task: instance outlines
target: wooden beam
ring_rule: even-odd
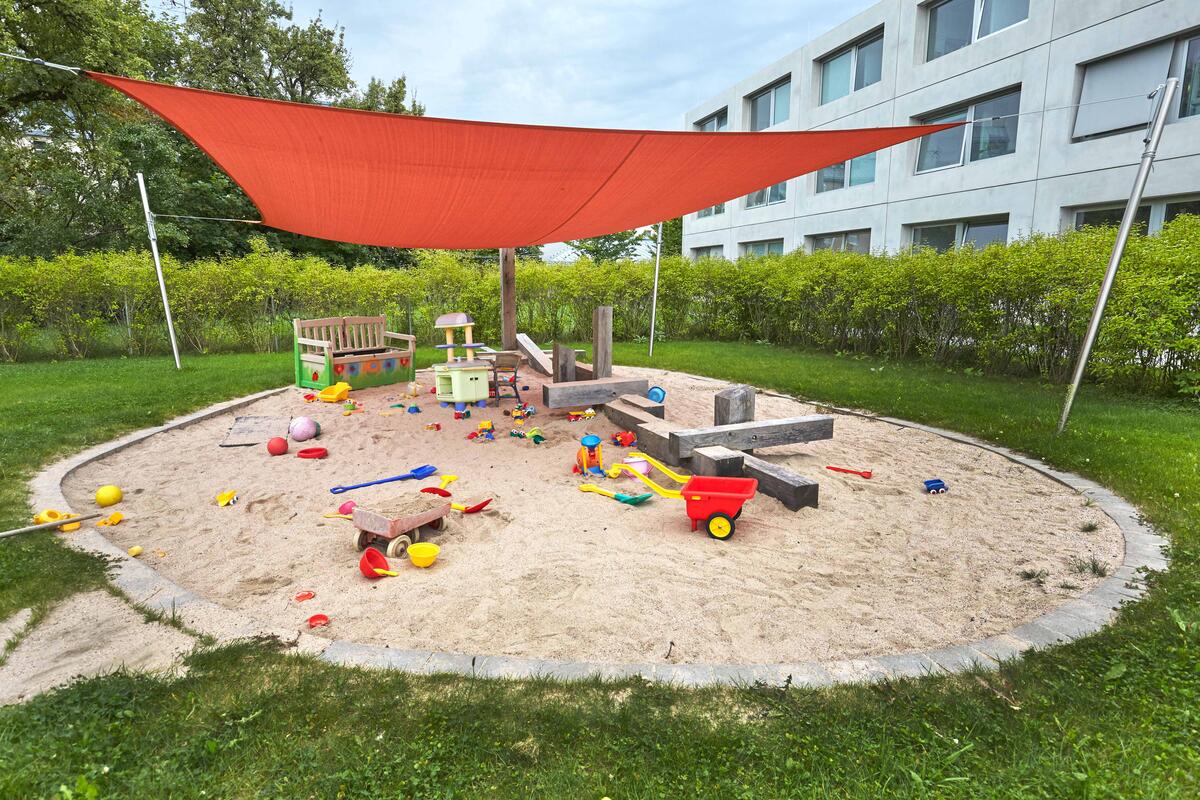
[[[609,306],[599,306],[593,312],[593,378],[606,378],[612,376],[612,342],[613,308]]]
[[[604,407],[604,413],[608,419],[623,430],[636,431],[637,427],[643,424],[660,422],[660,419],[643,410],[628,404],[627,399],[632,395],[623,395]]]
[[[644,379],[616,378],[609,378],[561,383],[557,382],[543,385],[543,405],[549,408],[580,408],[609,403],[621,395],[629,393],[645,393],[648,389],[648,381]]]
[[[553,367],[553,380],[557,383],[576,381],[576,357],[575,352],[571,347],[555,342],[553,349],[552,361]]]
[[[762,493],[780,500],[787,509],[794,511],[807,507],[818,508],[819,484],[782,466],[747,454],[743,459],[742,475],[759,480],[758,490]]]
[[[728,477],[738,477],[743,475],[744,453],[720,446],[697,447],[693,452],[691,462],[692,471],[697,475]]]
[[[712,445],[722,445],[733,449],[744,450],[779,445],[801,443],[832,438],[834,417],[828,415],[810,415],[799,417],[748,422],[707,428],[685,429],[671,432],[671,452],[676,463],[691,456],[694,448]]]
[[[553,368],[551,360],[542,349],[535,344],[527,334],[520,333],[516,334],[516,347],[526,358],[531,368],[535,371],[548,376],[553,374]]]
[[[663,419],[665,415],[665,409],[663,404],[654,401],[642,395],[630,395],[624,395],[619,399],[624,403],[640,410],[652,416]]]
[[[587,364],[583,362],[576,361],[575,366],[575,380],[590,380],[594,378],[593,369],[592,365]]]
[[[652,457],[669,464],[679,466],[678,462],[672,461],[670,449],[670,432],[675,429],[672,424],[664,421],[657,421],[639,424],[636,429],[638,437],[638,450]]]
[[[734,385],[717,393],[714,398],[714,424],[718,426],[748,422],[753,421],[755,412],[755,388],[747,385]]]
[[[503,350],[513,350],[517,348],[517,326],[515,272],[515,248],[500,248],[501,332],[501,344]]]

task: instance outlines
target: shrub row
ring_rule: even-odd
[[[674,338],[762,341],[933,362],[1062,381],[1076,358],[1115,234],[1112,229],[1088,229],[1055,237],[1040,236],[981,250],[865,255],[827,252],[742,259],[738,261],[664,259],[661,272],[659,336]],[[245,257],[164,264],[179,340],[190,352],[290,349],[290,318],[387,313],[393,330],[413,330],[423,342],[435,342],[432,319],[448,310],[467,310],[479,321],[478,337],[493,342],[498,332],[498,270],[442,252],[421,253],[417,267],[395,271],[363,266],[349,270],[259,247]],[[153,268],[146,252],[63,254],[50,260],[0,258],[0,359],[17,360],[41,357],[163,352],[168,348]],[[1094,357],[1092,374],[1105,381],[1146,391],[1173,391],[1200,383],[1200,218],[1180,217],[1156,236],[1131,239]],[[641,262],[559,265],[523,261],[518,268],[518,325],[539,341],[588,338],[593,306],[615,305],[615,337],[628,340],[645,336],[649,328],[652,264]]]

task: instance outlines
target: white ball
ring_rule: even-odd
[[[295,442],[300,442],[315,438],[320,432],[320,427],[317,422],[307,417],[301,416],[293,419],[289,426],[289,435]]]

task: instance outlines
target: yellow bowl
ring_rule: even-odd
[[[440,551],[440,547],[431,543],[421,542],[412,544],[407,548],[407,552],[413,565],[422,568],[426,568],[432,565],[435,561]]]

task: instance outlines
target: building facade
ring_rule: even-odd
[[[1181,79],[1139,216],[1150,233],[1179,213],[1200,213],[1200,0],[884,0],[691,110],[684,119],[686,130],[823,130],[965,120],[965,125],[781,183],[684,217],[684,253],[696,258],[805,250],[893,251],[918,244],[938,248],[1012,240],[1033,232],[1055,233],[1086,224],[1118,222],[1140,159],[1152,102],[1146,96],[1171,75]]]

